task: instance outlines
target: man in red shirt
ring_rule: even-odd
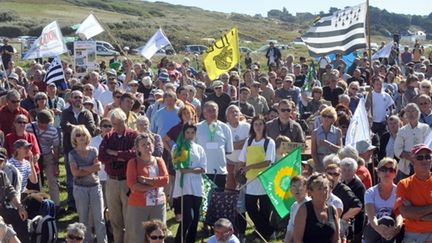
[[[124,242],[124,230],[125,226],[128,201],[128,197],[127,195],[129,190],[126,179],[126,171],[128,161],[136,156],[134,145],[135,139],[139,133],[127,127],[127,116],[121,108],[117,108],[109,112],[108,116],[110,119],[113,127],[113,131],[104,136],[99,148],[99,159],[105,166],[105,170],[108,175],[108,179],[105,187],[110,189],[106,191],[107,205],[110,212],[110,216],[111,224],[113,228],[114,242]]]
[[[37,86],[40,92],[46,92],[47,90],[47,83],[42,79],[44,79],[44,75],[42,71],[38,70],[37,69],[32,77],[33,84]]]
[[[20,107],[21,97],[18,91],[17,91],[13,89],[8,91],[6,95],[6,105],[0,108],[0,128],[4,133],[5,135],[13,131],[13,124],[16,116],[20,114],[26,115],[25,116],[29,119],[27,120],[31,121],[31,117],[27,110],[23,109],[25,108]]]

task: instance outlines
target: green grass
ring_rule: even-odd
[[[74,213],[63,216],[58,219],[57,226],[59,230],[59,239],[63,241],[66,237],[66,229],[68,225],[75,222],[79,222],[78,214]],[[66,186],[66,174],[63,159],[60,159],[60,174],[59,178],[60,182],[60,194],[61,204],[66,210],[66,201],[67,197]],[[172,237],[168,237],[166,241],[168,243],[174,242],[173,238],[175,235],[179,226],[179,225],[175,220],[173,210],[167,210],[167,225],[169,229],[172,234]],[[251,242],[256,239],[253,235],[252,222],[248,216],[248,222],[249,222],[246,233],[247,238],[245,242]],[[197,238],[195,242],[206,242],[208,238],[202,233],[203,225],[200,221],[198,228]],[[283,242],[283,234],[275,241],[270,242]],[[49,190],[44,186],[44,192]]]

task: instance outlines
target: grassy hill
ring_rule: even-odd
[[[193,7],[188,7],[158,2],[135,1],[131,0],[123,1],[105,0],[44,0],[40,1],[22,0],[8,1],[0,0],[0,34],[12,37],[23,35],[39,35],[40,31],[45,25],[54,20],[58,21],[65,36],[74,34],[70,26],[81,22],[92,11],[100,20],[103,25],[120,45],[134,48],[143,45],[159,26],[162,27],[176,49],[182,49],[185,44],[209,44],[202,38],[216,38],[233,26],[238,26],[239,34],[242,41],[249,41],[253,43],[245,45],[251,47],[257,47],[268,39],[276,39],[282,42],[291,42],[298,34],[298,25],[294,24],[279,23],[265,18],[238,14],[230,14],[208,11]],[[96,38],[113,41],[107,32]],[[12,17],[4,21],[3,15]]]

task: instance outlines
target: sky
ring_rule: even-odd
[[[346,6],[353,6],[365,2],[361,0],[333,0],[329,1],[321,0],[157,0],[159,1],[187,6],[195,6],[207,10],[230,13],[232,12],[252,15],[259,14],[265,17],[267,16],[267,12],[272,9],[277,9],[281,10],[284,6],[292,14],[299,12],[309,12],[313,14],[317,14],[321,11],[328,12],[330,7],[344,8]],[[432,11],[430,0],[370,0],[370,5],[381,9],[385,9],[390,12],[415,15],[429,15]],[[148,0],[152,2],[156,0]]]

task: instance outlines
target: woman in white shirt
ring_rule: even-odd
[[[176,173],[173,196],[176,198],[181,197],[182,203],[182,220],[176,234],[175,242],[194,242],[196,237],[197,228],[199,219],[199,212],[203,196],[203,181],[202,174],[206,172],[207,160],[203,147],[193,141],[195,138],[197,127],[191,123],[184,124],[180,135],[181,137],[177,139],[177,143],[173,147],[173,163],[176,169]]]
[[[269,167],[275,160],[275,142],[270,138],[266,136],[265,118],[261,115],[256,115],[251,122],[250,137],[247,139],[239,156],[239,160],[244,163],[241,170],[246,174],[247,182],[245,199],[246,203],[246,210],[258,230],[265,239],[269,239],[275,231],[270,225],[269,218],[272,207],[273,207],[270,200],[257,177],[259,173]]]
[[[396,172],[397,162],[392,158],[386,157],[380,161],[377,167],[377,171],[380,181],[377,185],[370,188],[366,191],[364,201],[365,199],[365,208],[369,221],[364,230],[363,236],[366,242],[393,242],[395,238],[399,233],[403,224],[403,219],[401,215],[394,216],[393,210],[396,200],[396,189],[397,187],[393,182],[396,176]]]

